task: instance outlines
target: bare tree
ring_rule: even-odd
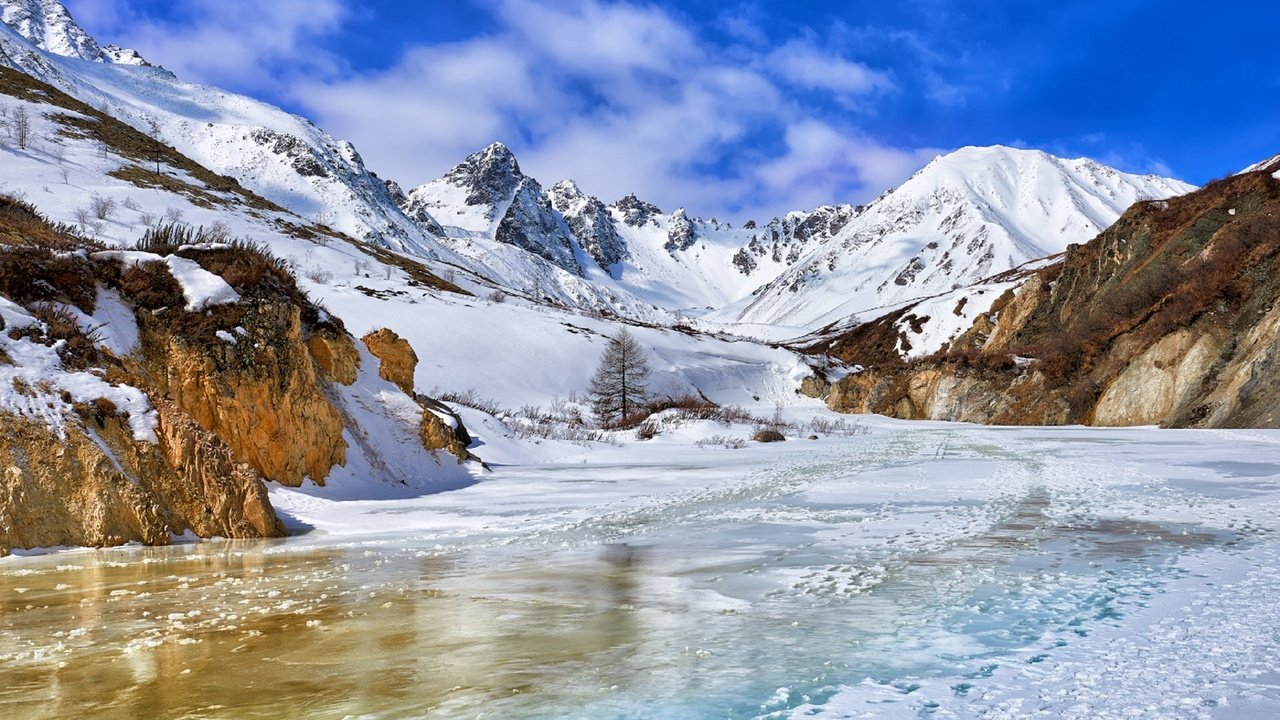
[[[632,335],[623,328],[611,339],[602,356],[598,367],[590,382],[589,390],[593,411],[605,426],[623,424],[638,411],[646,399],[649,370],[644,351]]]
[[[11,136],[19,148],[24,150],[28,148],[32,135],[32,124],[30,115],[27,109],[24,105],[19,105],[13,111],[11,116],[10,127]]]

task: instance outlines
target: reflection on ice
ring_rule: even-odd
[[[1275,640],[1230,629],[1231,615],[1247,615],[1262,627],[1278,627],[1274,488],[1258,485],[1248,503],[1210,490],[1240,484],[1243,468],[1206,462],[1211,446],[1192,448],[1163,469],[1143,459],[1140,441],[1120,430],[1097,438],[1122,449],[1099,459],[1097,442],[1066,442],[1031,431],[912,431],[838,445],[817,456],[720,473],[676,457],[659,476],[638,465],[547,467],[428,502],[373,504],[365,512],[396,528],[384,533],[66,553],[0,562],[0,717],[318,718],[371,717],[656,718],[917,717],[930,714],[1020,716],[1026,708],[1083,708],[1084,718],[1172,696],[1216,703],[1228,693],[1252,707],[1278,707],[1280,694],[1188,661],[1205,642],[1231,653],[1233,669],[1268,668]],[[1176,661],[1196,666],[1186,678],[1154,670]],[[1095,665],[1124,668],[1078,685]],[[1234,609],[1218,616],[1198,592]]]

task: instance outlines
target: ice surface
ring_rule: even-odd
[[[316,716],[638,718],[1262,718],[1280,711],[1275,669],[1280,657],[1280,434],[1270,432],[988,428],[870,420],[871,434],[730,450],[691,443],[708,425],[614,448],[561,447],[538,461],[498,467],[481,481],[446,493],[349,501],[291,489],[273,488],[272,501],[306,534],[273,543],[210,543],[13,558],[0,562],[1,660],[11,681],[0,692],[11,717],[42,717],[47,708],[122,718],[161,701],[176,714],[231,712],[265,703],[276,713]]]

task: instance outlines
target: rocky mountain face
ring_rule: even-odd
[[[745,275],[750,275],[760,267],[761,260],[767,258],[775,264],[793,265],[809,250],[817,244],[833,237],[865,208],[844,204],[837,206],[822,206],[810,212],[792,212],[783,217],[774,219],[759,228],[754,222],[748,222],[744,229],[751,231],[751,237],[747,244],[735,253],[732,260],[736,268]]]
[[[630,256],[625,242],[619,233],[615,221],[608,208],[599,199],[585,194],[571,180],[564,180],[552,187],[550,197],[552,206],[565,220],[571,233],[598,265],[612,276],[616,277],[620,270],[617,266]]]
[[[578,244],[562,215],[553,208],[551,200],[536,180],[523,174],[513,153],[501,143],[496,143],[471,155],[438,180],[415,188],[408,193],[402,208],[409,217],[434,216],[445,228],[445,234],[463,237],[473,235],[489,237],[541,257],[561,268],[578,275],[583,274],[575,251]]]
[[[1061,260],[1029,272],[985,310],[970,328],[933,356],[909,361],[885,349],[897,346],[900,328],[889,315],[811,347],[861,367],[832,385],[815,380],[808,390],[827,396],[831,408],[851,412],[873,412],[903,417],[1009,424],[1160,425],[1202,427],[1280,427],[1280,287],[1280,181],[1280,161],[1273,160],[1184,196],[1137,203],[1110,227],[1086,244],[1070,246]],[[909,306],[893,315],[919,313]]]
[[[1128,175],[1085,159],[1067,160],[1032,150],[994,147],[966,148],[935,159],[901,186],[883,195],[849,218],[847,210],[834,216],[840,229],[751,297],[717,315],[719,320],[793,325],[813,329],[853,316],[874,317],[876,309],[952,290],[1034,259],[1060,252],[1071,243],[1084,242],[1109,225],[1136,200],[1166,198],[1189,191],[1193,186],[1160,177]]]

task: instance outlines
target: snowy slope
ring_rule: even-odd
[[[965,148],[935,159],[900,187],[882,195],[839,232],[761,290],[713,316],[721,321],[780,324],[816,328],[846,318],[952,290],[1034,259],[1060,252],[1069,244],[1087,241],[1114,221],[1134,201],[1182,194],[1194,188],[1184,182],[1158,177],[1125,174],[1087,159],[1061,159],[1039,151],[999,147]]]
[[[206,228],[218,227],[230,237],[250,237],[290,264],[307,294],[340,318],[355,336],[388,326],[410,342],[420,358],[416,377],[418,391],[466,392],[471,389],[509,409],[546,404],[554,398],[584,392],[608,337],[625,325],[617,319],[510,295],[500,301],[488,296],[488,286],[459,271],[452,279],[475,296],[444,292],[422,285],[398,265],[384,263],[361,244],[327,236],[306,240],[281,231],[279,220],[301,220],[286,213],[251,208],[226,195],[227,204],[208,208],[194,203],[190,197],[161,188],[137,186],[110,175],[125,159],[89,139],[56,135],[61,126],[49,117],[66,109],[0,94],[0,107],[24,107],[32,118],[33,136],[47,139],[24,150],[9,144],[6,136],[0,133],[0,192],[23,197],[53,221],[79,226],[87,234],[115,248],[127,248],[163,218]],[[794,389],[809,370],[801,355],[756,343],[696,335],[655,326],[629,326],[650,354],[656,392],[701,392],[719,402],[748,404],[796,401]],[[233,300],[234,291],[189,267],[174,267],[192,307]],[[93,324],[109,323],[103,334],[124,349],[136,343],[138,331],[105,316],[93,318]],[[112,199],[114,208],[101,220],[84,213],[92,197]],[[554,267],[555,271],[592,288],[590,282]],[[128,252],[128,260],[150,260],[146,253]],[[444,274],[450,267],[436,263],[430,267]],[[181,263],[181,258],[168,257],[165,262]]]
[[[426,257],[448,259],[448,253],[420,225],[403,216],[383,181],[370,173],[352,144],[333,138],[303,118],[251,98],[218,89],[180,81],[165,69],[147,66],[134,52],[113,48],[104,50],[75,23],[57,0],[0,0],[6,24],[0,24],[0,62],[37,78],[140,129],[158,128],[160,139],[216,173],[230,175],[261,196],[316,223],[328,225],[353,236],[413,252]]]

